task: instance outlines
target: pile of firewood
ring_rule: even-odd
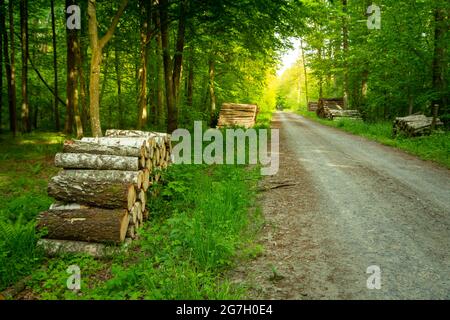
[[[426,135],[430,134],[432,125],[433,117],[427,117],[422,114],[416,114],[418,115],[413,115],[405,117],[399,117],[394,120],[393,127],[393,135],[395,136],[399,134],[402,134],[406,136],[411,137]],[[441,126],[444,124],[438,118],[436,121],[436,128]]]
[[[318,107],[318,102],[308,102],[308,111],[312,112],[316,112]]]
[[[320,99],[316,111],[318,117],[326,119],[333,120],[337,118],[347,118],[357,120],[361,120],[362,116],[358,110],[345,110],[343,107],[344,103],[343,99],[326,99],[322,98],[324,99]]]
[[[48,194],[57,200],[49,209],[38,216],[38,229],[46,229],[46,238],[40,240],[40,244],[50,255],[57,251],[70,252],[84,252],[96,256],[103,256],[107,248],[104,244],[118,244],[136,239],[137,231],[149,216],[147,205],[147,192],[150,186],[161,178],[161,171],[168,166],[171,160],[171,145],[170,136],[166,134],[140,131],[108,130],[103,138],[84,138],[80,140],[69,140],[64,143],[63,152],[55,155],[55,165],[64,169],[49,181]]]
[[[256,118],[259,110],[257,105],[244,104],[224,103],[219,113],[218,126],[220,128],[239,126],[241,127],[250,128],[254,126],[256,122]]]

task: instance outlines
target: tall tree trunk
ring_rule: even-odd
[[[184,45],[185,41],[186,23],[186,13],[185,15],[186,7],[186,0],[181,0],[179,5],[180,7],[178,26],[177,38],[176,42],[174,60],[173,72],[174,92],[174,98],[176,105],[178,105],[179,99],[179,93],[181,77],[183,57]]]
[[[149,2],[146,0],[140,0],[141,16],[140,45],[140,65],[138,78],[139,80],[139,89],[138,102],[139,108],[137,128],[142,129],[147,123],[148,118],[147,101],[147,83],[148,61],[149,50],[148,49],[150,22],[149,18],[150,10]]]
[[[2,133],[2,119],[3,99],[3,32],[0,32],[0,133]],[[4,19],[3,2],[0,2],[0,14],[2,17],[0,19]],[[4,29],[3,25],[0,20],[0,28],[2,30]]]
[[[5,55],[8,59],[6,66],[8,83],[9,110],[10,126],[10,130],[15,137],[17,130],[17,125],[16,104],[17,104],[16,95],[15,65],[14,27],[14,12],[13,1],[9,1],[8,5],[9,17],[9,23],[10,43],[11,53],[12,54],[8,55],[8,44],[6,28],[3,28],[4,32],[4,43]]]
[[[319,81],[319,99],[323,98],[323,78],[322,71],[319,76],[318,83]],[[319,47],[317,53],[320,62],[321,64],[322,58],[322,49],[323,48]]]
[[[447,44],[445,41],[446,31],[448,27],[446,19],[446,13],[445,8],[439,7],[434,8],[434,20],[435,24],[434,37],[434,46],[433,69],[433,77],[432,82],[436,97],[432,102],[432,109],[433,119],[431,129],[434,130],[436,126],[437,118],[439,113],[439,109],[446,110],[447,108],[447,103],[445,95],[447,86],[445,76],[447,63],[446,62],[446,50]]]
[[[60,131],[59,113],[58,88],[58,79],[57,56],[57,49],[56,34],[55,17],[54,4],[54,0],[51,0],[51,9],[52,31],[52,36],[53,54],[53,58],[54,80],[54,97],[53,106],[55,126],[56,131]]]
[[[88,108],[87,105],[86,84],[83,69],[83,59],[81,47],[81,42],[79,37],[77,37],[78,42],[76,52],[76,65],[78,76],[78,89],[79,87],[78,102],[75,108],[77,108],[75,117],[77,130],[77,136],[83,136],[84,132],[87,128],[87,112]],[[80,103],[81,105],[81,111],[80,108]]]
[[[102,133],[100,119],[99,93],[100,85],[100,70],[102,59],[102,52],[105,46],[112,37],[119,21],[128,3],[128,0],[122,0],[120,7],[115,15],[111,24],[105,35],[99,39],[98,34],[98,24],[96,14],[96,0],[88,0],[88,23],[90,44],[92,53],[91,61],[90,80],[89,86],[90,106],[91,123],[92,133],[95,137],[101,137]]]
[[[121,78],[120,61],[120,54],[119,47],[117,42],[116,40],[114,44],[115,64],[116,79],[117,87],[118,111],[119,115],[119,127],[122,128],[124,127],[123,109],[122,98]]]
[[[211,123],[214,119],[214,118],[216,110],[216,105],[215,84],[215,62],[214,57],[210,57],[209,60],[209,83],[210,103],[210,115]]]
[[[309,102],[308,87],[308,80],[306,63],[305,54],[304,56],[303,40],[300,40],[301,54],[304,71],[305,92],[306,103],[307,107]]]
[[[193,99],[194,79],[194,59],[192,49],[190,51],[190,55],[189,68],[187,82],[187,86],[186,90],[187,94],[187,105],[191,107],[193,106]]]
[[[347,17],[348,9],[348,0],[342,0],[343,22],[342,28],[343,40],[343,47],[344,79],[343,83],[344,87],[344,108],[348,110],[349,102],[349,92],[348,71],[348,56],[349,46],[348,37],[349,39],[348,30],[348,15]]]
[[[30,110],[28,98],[28,57],[29,53],[28,36],[28,0],[20,0],[20,16],[21,38],[22,67],[21,88],[22,102],[21,109],[22,131],[25,132],[31,132],[31,127]]]
[[[66,57],[67,68],[66,72],[67,76],[66,99],[66,110],[65,127],[64,132],[67,134],[72,134],[73,130],[74,116],[74,112],[75,108],[78,78],[76,62],[76,53],[78,40],[77,39],[78,35],[76,29],[70,29],[66,27],[67,54]],[[72,5],[77,5],[76,0],[66,0],[66,8]]]
[[[163,57],[164,71],[164,75],[166,91],[167,120],[167,132],[170,133],[174,131],[177,127],[177,118],[176,113],[177,111],[174,99],[173,77],[172,70],[172,63],[169,50],[169,32],[168,5],[168,0],[160,0],[160,23],[161,41]]]
[[[155,117],[155,123],[153,123],[159,127],[162,127],[164,123],[164,112],[165,108],[164,101],[164,66],[162,56],[162,41],[160,31],[156,35],[156,62],[157,66],[156,85],[157,111]],[[156,11],[154,15],[155,25],[155,29],[160,29],[160,16]]]

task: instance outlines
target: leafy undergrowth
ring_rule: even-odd
[[[129,251],[118,255],[109,261],[100,262],[89,257],[77,256],[68,256],[49,260],[46,267],[34,273],[29,285],[31,289],[31,297],[43,299],[236,299],[243,296],[245,288],[229,283],[222,275],[240,258],[252,257],[258,254],[261,248],[252,244],[252,238],[261,222],[259,210],[248,210],[254,206],[256,184],[260,173],[255,169],[241,166],[172,166],[165,176],[166,185],[154,187],[161,195],[150,200],[151,217],[140,234],[140,240],[133,243]],[[81,290],[77,292],[68,290],[66,284],[68,277],[66,270],[71,265],[78,265],[81,271]]]
[[[48,209],[52,201],[47,195],[46,189],[48,178],[58,170],[53,167],[53,158],[56,151],[60,149],[64,136],[55,134],[41,133],[34,133],[13,138],[8,135],[0,135],[0,264],[0,290],[29,274],[40,262],[42,255],[34,249],[38,237],[35,233],[34,223],[36,215],[41,211]]]
[[[410,138],[399,136],[395,138],[392,135],[392,122],[386,122],[371,123],[360,121],[356,121],[348,119],[341,119],[334,121],[327,120],[318,118],[314,112],[298,111],[299,114],[325,125],[341,129],[350,133],[362,136],[389,146],[395,147],[416,155],[425,160],[430,160],[441,164],[450,169],[450,132],[437,132],[429,136]]]

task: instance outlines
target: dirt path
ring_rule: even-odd
[[[261,202],[267,223],[261,235],[261,242],[265,247],[264,255],[238,269],[236,279],[245,281],[251,288],[251,298],[274,299],[450,299],[450,171],[401,152],[314,122],[290,113],[276,113],[274,125],[281,127],[280,154],[280,172],[275,176],[266,178],[262,183],[266,186],[295,181],[297,185],[265,191],[261,196]],[[367,290],[367,268],[374,265],[381,267],[381,290]]]

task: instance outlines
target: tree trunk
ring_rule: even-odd
[[[67,76],[66,87],[66,110],[65,127],[64,132],[67,134],[72,134],[73,131],[74,115],[77,91],[77,81],[78,79],[76,61],[77,34],[77,30],[75,29],[72,30],[66,27],[67,54],[66,57],[67,68],[66,72]],[[76,0],[66,0],[66,8],[72,5],[77,5]],[[66,18],[68,17],[66,14]]]
[[[320,73],[318,81],[319,83],[319,99],[322,99],[323,97],[323,77],[322,73]],[[323,48],[319,47],[317,52],[320,63],[321,63],[322,59],[322,49]]]
[[[348,0],[342,0],[343,13],[342,22],[343,46],[344,80],[344,109],[348,109],[349,105],[349,93],[348,72],[348,53],[349,49],[348,34],[348,15],[347,17],[348,9]]]
[[[105,137],[101,138],[83,138],[82,141],[84,142],[95,143],[107,146],[126,146],[131,147],[140,148],[143,146],[147,147],[148,145],[149,147],[149,139],[145,137],[140,138],[138,137],[125,137],[121,138],[113,137]]]
[[[3,32],[0,32],[0,135],[2,132],[2,120],[3,100]],[[0,18],[0,20],[4,19],[3,2],[4,1],[0,1],[0,16],[2,16],[2,18]],[[0,29],[4,28],[3,25],[2,21],[0,21]]]
[[[175,48],[174,60],[173,73],[173,89],[175,105],[178,106],[179,102],[179,93],[181,78],[182,66],[184,46],[185,39],[186,25],[186,0],[181,0],[179,3],[179,18],[178,25],[177,38]],[[178,122],[178,114],[176,119]],[[177,109],[174,111],[178,112]]]
[[[21,109],[22,131],[25,132],[31,132],[31,123],[30,110],[28,98],[28,57],[29,53],[28,36],[28,0],[20,0],[20,16],[21,38],[22,67],[21,88],[22,102]]]
[[[101,155],[77,153],[58,153],[55,157],[55,166],[68,169],[85,169],[108,170],[138,171],[140,168],[140,157],[129,157],[106,155]]]
[[[120,54],[119,47],[117,41],[115,41],[115,70],[116,74],[117,92],[118,109],[119,117],[119,127],[122,128],[124,127],[123,109],[122,98],[121,78],[120,61]]]
[[[54,4],[54,0],[51,0],[51,8],[52,30],[52,36],[53,54],[53,58],[54,80],[54,93],[53,110],[54,114],[55,126],[56,131],[60,132],[59,112],[59,108],[58,103],[59,105],[58,96],[58,80],[57,57],[57,51],[56,32],[55,19]]]
[[[170,41],[169,36],[169,30],[168,7],[169,5],[168,0],[160,0],[160,24],[161,40],[163,56],[164,72],[164,76],[166,91],[167,120],[167,132],[172,133],[177,127],[177,117],[176,115],[177,111],[174,99],[174,93],[172,67],[172,63],[170,55],[169,46]]]
[[[128,215],[126,210],[109,210],[93,208],[89,209],[56,211],[47,211],[40,214],[37,219],[37,230],[45,229],[49,233],[45,236],[50,239],[67,240],[107,243],[122,243],[125,239],[126,233],[128,226]]]
[[[156,35],[156,49],[157,77],[156,81],[157,81],[156,87],[157,93],[157,115],[155,115],[156,120],[155,123],[158,127],[162,127],[164,123],[164,112],[165,108],[164,103],[164,69],[162,57],[162,45],[160,33],[158,32]],[[155,28],[160,29],[160,19],[159,15],[155,12]]]
[[[439,109],[446,110],[447,108],[447,102],[445,97],[447,84],[446,83],[445,75],[447,70],[446,55],[446,48],[448,44],[445,41],[446,31],[449,29],[446,21],[446,13],[445,8],[438,7],[434,9],[434,20],[435,24],[434,37],[434,46],[433,69],[433,77],[432,82],[436,97],[432,102],[432,111],[433,119],[431,127],[432,132],[436,128],[437,118],[439,113]]]
[[[64,170],[59,173],[59,176],[76,181],[77,184],[81,184],[84,182],[95,181],[109,183],[107,182],[116,183],[133,184],[137,189],[141,189],[144,181],[144,171],[130,171],[108,170]]]
[[[128,156],[126,157],[144,157],[146,153],[145,147],[143,146],[139,148],[138,147],[118,146],[108,146],[95,143],[90,143],[88,142],[68,140],[69,141],[65,141],[63,148],[63,152],[68,153],[83,153],[103,155]]]
[[[141,16],[140,44],[140,66],[138,75],[139,83],[139,89],[138,102],[139,108],[137,128],[142,129],[147,123],[148,118],[147,101],[147,83],[148,61],[149,50],[148,49],[148,35],[150,27],[149,26],[150,21],[148,19],[150,8],[147,0],[140,0]]]
[[[189,68],[187,82],[187,86],[186,90],[187,94],[187,102],[186,102],[189,107],[193,107],[193,99],[194,79],[194,61],[193,52],[191,48],[190,53]]]
[[[99,243],[94,243],[79,241],[60,240],[48,239],[41,239],[37,242],[37,246],[44,251],[46,255],[51,257],[60,255],[71,254],[85,254],[99,259],[108,258],[112,257],[120,253],[120,248]]]
[[[48,194],[57,200],[69,203],[74,202],[83,205],[106,208],[123,208],[131,210],[137,198],[135,187],[132,183],[114,183],[102,181],[96,181],[95,179],[85,180],[79,180],[60,174],[51,179],[48,186]]]
[[[10,130],[15,138],[17,131],[17,123],[16,104],[17,104],[16,95],[15,65],[14,25],[14,12],[13,1],[9,1],[8,5],[9,17],[9,31],[11,54],[8,54],[8,44],[6,28],[3,28],[4,34],[4,42],[5,56],[7,59],[6,69],[7,73],[8,87],[9,111],[10,123]]]
[[[307,107],[309,102],[308,91],[308,79],[307,72],[306,61],[304,53],[303,44],[303,40],[300,40],[300,44],[302,61],[304,70],[304,74],[305,90],[306,101],[306,105]]]
[[[88,20],[89,36],[92,52],[89,89],[90,99],[90,104],[91,126],[93,136],[97,137],[101,137],[102,133],[100,119],[99,93],[100,83],[100,70],[102,59],[102,51],[113,35],[119,21],[128,3],[128,0],[122,0],[120,7],[115,16],[109,28],[104,36],[99,39],[98,34],[96,11],[96,0],[88,0]]]
[[[214,119],[215,114],[216,110],[216,105],[215,84],[215,62],[213,57],[210,57],[209,62],[209,83],[210,103],[210,116],[211,124]]]

